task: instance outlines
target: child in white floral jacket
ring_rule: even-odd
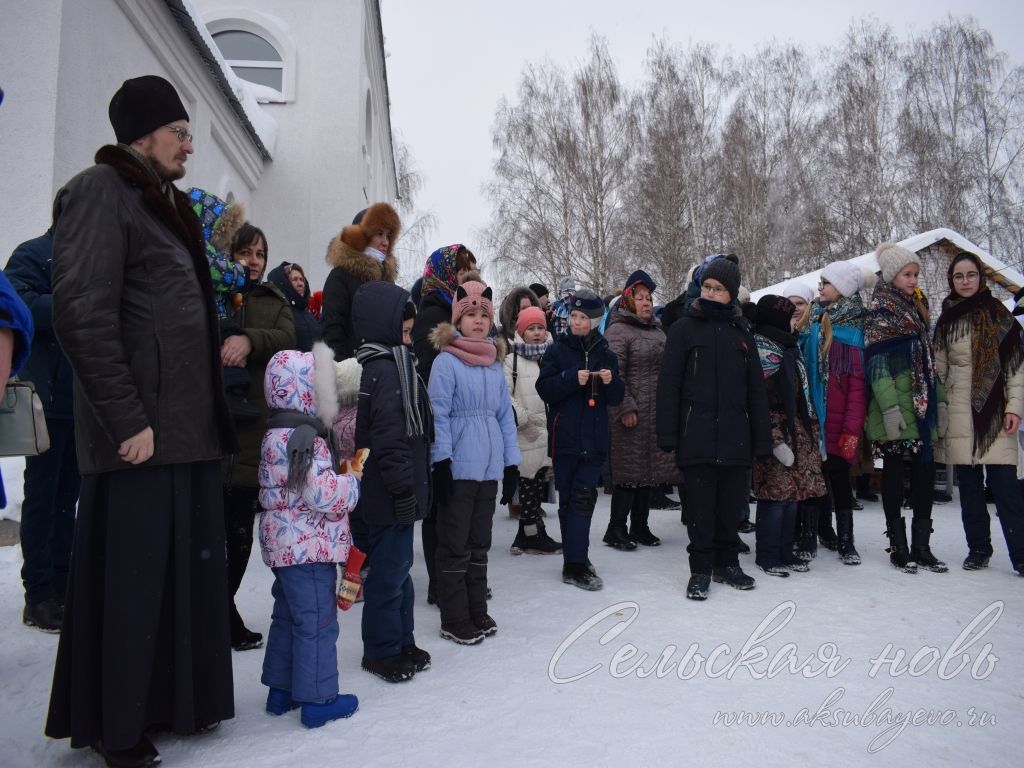
[[[336,642],[339,634],[335,593],[337,570],[335,563],[346,561],[351,544],[348,516],[359,500],[359,473],[338,474],[337,442],[330,427],[338,409],[333,355],[327,346],[318,343],[310,354],[287,349],[274,355],[267,365],[263,390],[272,412],[262,444],[260,470],[260,543],[264,562],[274,570],[274,604],[261,681],[270,688],[265,709],[276,716],[301,706],[301,721],[308,727],[319,727],[329,721],[350,716],[359,707],[355,695],[339,695]]]

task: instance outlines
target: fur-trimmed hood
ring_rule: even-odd
[[[534,291],[526,286],[520,286],[512,289],[506,296],[500,305],[498,317],[502,334],[507,340],[513,340],[516,333],[516,322],[519,312],[519,306],[523,298],[529,298],[533,306],[539,306],[539,300]]]
[[[459,334],[455,327],[450,322],[442,322],[431,331],[428,338],[433,347],[439,352],[443,351],[446,347],[450,345]],[[489,337],[494,341],[497,352],[497,362],[503,362],[507,354],[507,345],[505,340],[501,336]]]
[[[364,211],[356,223],[346,226],[332,241],[328,249],[327,260],[330,265],[348,270],[363,282],[382,279],[394,283],[397,277],[398,265],[393,250],[401,230],[400,218],[392,206],[386,203],[375,203]],[[389,247],[382,265],[364,252],[375,233],[382,229],[389,231]]]
[[[293,411],[316,417],[329,429],[339,410],[336,376],[332,350],[325,343],[317,342],[311,352],[306,353],[295,350],[284,350],[275,354],[267,364],[264,382],[264,391],[268,405],[273,409]]]

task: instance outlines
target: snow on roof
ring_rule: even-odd
[[[899,241],[899,245],[916,253],[944,240],[948,241],[960,249],[977,255],[989,267],[995,272],[1001,273],[1008,282],[1018,286],[1024,285],[1024,276],[1016,269],[1007,265],[957,232],[947,228],[938,228]],[[751,292],[751,300],[755,302],[765,295],[778,294],[785,284],[795,281],[800,282],[810,287],[812,292],[816,293],[821,270],[818,269]],[[874,251],[847,260],[863,269],[867,269],[875,273],[879,269]]]

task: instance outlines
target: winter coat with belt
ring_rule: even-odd
[[[323,339],[334,351],[337,362],[352,357],[362,342],[353,334],[351,315],[355,293],[363,284],[375,280],[383,280],[394,284],[398,271],[397,258],[389,251],[382,263],[345,242],[346,233],[353,228],[346,227],[341,234],[332,241],[328,253],[328,263],[334,267],[325,281],[323,292],[322,321]]]
[[[55,197],[54,214],[53,297],[54,329],[75,373],[75,417],[79,464],[82,475],[132,468],[118,456],[119,444],[150,426],[154,433],[154,455],[140,467],[214,460],[238,450],[234,426],[223,393],[218,325],[214,313],[214,297],[200,224],[183,192],[169,184],[164,192],[156,173],[122,146],[105,146],[96,153],[96,165],[75,176]]]
[[[549,455],[553,458],[560,454],[571,454],[586,458],[589,462],[601,464],[608,455],[608,409],[621,403],[626,391],[618,369],[618,362],[607,341],[593,329],[586,337],[565,333],[559,336],[542,359],[536,389],[548,406]],[[613,374],[610,383],[605,385],[595,376],[585,385],[579,385],[578,372],[585,369],[596,372],[606,368]]]
[[[514,338],[512,352],[506,355],[504,362],[505,377],[512,399],[517,421],[518,441],[522,459],[519,466],[520,476],[533,479],[542,468],[551,466],[547,448],[548,435],[547,428],[547,409],[536,388],[540,370],[540,361],[527,359],[516,351],[525,343],[517,333]]]
[[[658,320],[644,321],[620,302],[611,313],[605,336],[618,361],[620,374],[624,382],[625,394],[622,403],[609,409],[611,424],[611,469],[613,482],[618,485],[654,485],[664,483],[679,484],[680,477],[671,456],[657,449],[656,430],[656,390],[664,353],[666,337]],[[637,415],[635,427],[627,428],[621,419],[631,412]]]
[[[417,519],[422,519],[428,510],[430,486],[430,435],[411,436],[407,434],[398,367],[393,359],[377,358],[366,361],[362,368],[356,419],[355,447],[369,447],[370,453],[365,465],[358,511],[367,523],[375,525],[393,525],[397,523],[394,506],[394,497],[414,493],[417,500]],[[410,294],[395,284],[378,281],[365,284],[359,292],[360,300],[353,309],[353,327],[358,338],[389,347],[401,346],[403,313]],[[424,402],[429,397],[421,379],[415,383]]]
[[[53,329],[53,312],[51,266],[53,243],[52,231],[45,234],[20,244],[12,254],[4,270],[5,275],[31,313],[35,330],[28,359],[19,375],[21,379],[33,383],[43,405],[47,419],[73,419],[73,374],[69,362],[61,349]]]
[[[501,357],[488,366],[466,364],[452,353],[443,350],[458,334],[449,322],[438,326],[432,334],[434,346],[440,352],[433,363],[428,388],[435,421],[435,438],[431,453],[431,463],[450,459],[453,480],[491,481],[503,479],[504,467],[520,464],[521,456],[517,442],[515,421],[511,400],[504,376]]]
[[[246,369],[251,377],[246,400],[260,410],[258,419],[238,425],[239,453],[225,458],[223,468],[225,485],[252,488],[259,487],[258,472],[260,461],[260,448],[269,413],[263,385],[267,363],[275,353],[296,347],[292,311],[281,291],[272,283],[261,283],[252,288],[244,302],[235,312],[235,318],[253,347],[246,360]]]
[[[937,374],[943,383],[948,402],[948,426],[944,436],[937,445],[936,460],[951,464],[967,465],[980,464],[999,464],[1016,466],[1018,462],[1018,441],[1016,433],[1008,434],[1002,429],[984,455],[976,455],[974,448],[974,432],[972,412],[972,364],[971,335],[968,333],[950,342],[949,348],[937,348],[935,357]],[[1004,382],[1005,402],[1004,413],[1012,413],[1024,417],[1024,365]]]
[[[662,450],[675,451],[677,467],[704,464],[731,466],[750,466],[753,456],[768,456],[772,449],[765,385],[756,347],[747,322],[735,305],[706,308],[707,301],[699,299],[690,305],[683,317],[673,324],[669,332],[657,390],[657,444]]]
[[[266,431],[262,442],[259,475],[259,500],[261,508],[259,535],[264,563],[271,568],[310,563],[337,563],[346,561],[352,541],[348,517],[359,500],[360,482],[352,475],[337,474],[328,443],[319,435],[313,438],[311,466],[298,490],[288,489],[289,467],[288,443],[295,428],[271,428]],[[266,368],[265,387],[270,407],[321,419],[323,432],[329,431],[335,408],[327,406],[323,419],[317,404],[337,398],[332,386],[323,387],[325,379],[333,386],[333,370],[328,371],[324,380],[316,374],[317,367],[330,365],[331,352],[323,354],[309,353],[287,350],[273,356]]]

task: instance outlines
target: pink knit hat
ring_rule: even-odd
[[[475,281],[468,281],[462,285],[458,287],[452,305],[452,323],[457,329],[461,317],[469,310],[475,308],[482,309],[492,322],[494,317],[492,299],[492,291],[482,283]]]
[[[530,306],[521,311],[517,320],[516,327],[517,332],[522,338],[525,334],[525,331],[530,325],[539,324],[546,327],[546,319],[543,311],[537,307]]]

